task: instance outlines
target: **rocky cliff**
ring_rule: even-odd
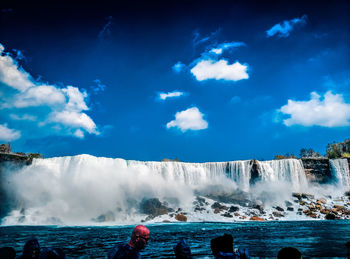
[[[305,171],[307,179],[311,182],[326,183],[330,181],[332,176],[331,177],[331,172],[329,160],[328,158],[301,158]]]

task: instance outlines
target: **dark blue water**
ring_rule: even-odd
[[[160,224],[147,225],[151,232],[151,239],[149,245],[142,253],[145,258],[174,258],[173,247],[181,238],[185,238],[189,241],[194,258],[211,258],[210,239],[225,233],[232,234],[234,238],[234,246],[247,247],[252,257],[275,257],[280,248],[287,246],[297,247],[303,253],[303,258],[314,257],[345,257],[346,251],[344,244],[350,240],[350,221],[346,220],[338,221],[311,221],[265,222],[219,223],[194,223]],[[27,226],[14,226],[10,227],[0,227],[0,246],[13,246],[19,255],[26,240],[33,236],[37,237],[42,247],[62,247],[68,258],[106,258],[108,252],[117,242],[127,242],[131,232],[134,226],[102,227],[59,227]]]

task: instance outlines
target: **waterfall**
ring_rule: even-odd
[[[345,158],[343,159],[330,159],[330,167],[331,165],[332,174],[336,181],[339,185],[340,187],[346,189],[344,190],[348,190],[350,186],[350,177],[348,160]]]
[[[258,161],[259,168],[259,172],[262,182],[286,182],[291,184],[293,191],[299,191],[306,190],[307,186],[307,181],[304,169],[301,160],[295,159],[283,159],[279,160],[263,161]]]
[[[286,197],[290,194],[289,185],[295,191],[300,191],[306,189],[307,183],[301,160],[291,159],[257,162],[260,176],[260,185],[250,186],[252,165],[252,160],[240,161],[196,163],[172,162],[149,162],[99,157],[87,155],[72,156],[43,159],[34,159],[32,164],[19,169],[9,169],[4,171],[4,177],[6,197],[11,197],[11,210],[8,216],[4,218],[3,224],[50,224],[91,225],[102,215],[110,220],[109,222],[124,224],[139,221],[146,216],[139,213],[139,204],[145,198],[157,198],[161,201],[166,201],[170,207],[175,209],[180,207],[189,211],[193,210],[193,202],[198,194],[208,195],[220,193],[234,193],[238,189],[257,195],[268,189],[271,193],[275,191],[284,193]],[[279,189],[274,188],[275,182]],[[286,185],[289,190],[283,189]]]

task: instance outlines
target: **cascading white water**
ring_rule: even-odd
[[[139,203],[144,198],[157,198],[168,203],[174,207],[192,207],[192,203],[195,196],[195,191],[199,189],[203,191],[213,185],[220,185],[222,190],[234,191],[238,187],[245,190],[249,189],[249,161],[241,161],[214,163],[151,162],[131,161],[120,159],[105,158],[86,155],[81,155],[70,157],[61,157],[45,159],[35,159],[32,164],[17,171],[7,171],[5,177],[9,183],[6,187],[7,194],[17,202],[15,210],[3,220],[3,224],[50,224],[54,223],[74,225],[91,224],[92,220],[104,214],[112,215],[109,220],[114,222],[123,223],[138,221],[145,217],[138,213]]]
[[[331,159],[330,161],[329,159],[332,172],[333,175],[339,186],[345,190],[349,190],[350,186],[350,176],[348,160],[344,158],[345,159]]]
[[[168,162],[148,162],[98,157],[87,155],[42,159],[35,159],[32,164],[21,169],[3,171],[6,184],[7,197],[11,197],[12,210],[8,216],[3,219],[2,224],[8,225],[21,224],[52,224],[85,225],[97,224],[99,218],[102,214],[107,224],[124,224],[141,221],[146,216],[139,213],[140,203],[144,198],[157,198],[161,201],[166,201],[170,207],[176,209],[180,207],[188,211],[193,211],[193,203],[196,195],[207,195],[211,197],[224,193],[228,194],[233,193],[238,189],[248,192],[251,198],[260,200],[269,206],[290,199],[292,191],[307,191],[308,185],[303,167],[302,162],[296,159],[289,159],[257,162],[260,180],[251,186],[251,172],[253,163],[249,160],[244,161],[198,163]],[[335,165],[334,170],[340,171]]]
[[[292,191],[301,191],[306,190],[308,184],[303,166],[301,160],[295,159],[281,159],[283,160],[259,161],[258,161],[260,177],[263,182],[286,182],[292,184]]]

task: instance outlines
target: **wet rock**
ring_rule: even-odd
[[[220,209],[219,208],[215,208],[214,211],[215,215],[216,214],[220,213]]]
[[[229,193],[224,192],[212,193],[205,195],[207,197],[219,202],[227,203],[238,204],[242,206],[248,206],[246,205],[250,202],[248,193],[244,192],[240,190],[236,190],[235,192]]]
[[[175,219],[182,222],[186,222],[187,221],[187,217],[183,214],[177,214],[175,217]]]
[[[306,202],[304,201],[299,201],[299,204],[303,206],[304,205],[306,205]]]
[[[115,221],[115,216],[113,212],[111,211],[106,212],[105,214],[101,214],[101,215],[94,219],[92,219],[93,221],[98,222],[110,222]]]
[[[171,210],[165,206],[160,202],[158,198],[153,198],[149,199],[143,199],[140,204],[140,209],[141,213],[148,214],[149,216],[154,218],[155,217],[169,213]]]
[[[329,214],[331,211],[328,209],[322,209],[321,208],[320,213],[325,214]]]
[[[332,206],[336,209],[338,210],[336,211],[341,211],[345,209],[345,207],[340,205],[336,205]]]
[[[303,211],[303,209],[302,208],[298,208],[298,211]]]
[[[236,213],[235,211],[234,216],[240,216],[240,215],[237,211]]]
[[[329,220],[333,220],[336,219],[336,215],[332,213],[328,213],[325,217],[325,219]]]
[[[278,217],[284,217],[284,215],[282,213],[275,211],[271,214],[273,214],[273,216]]]
[[[293,204],[289,201],[285,201],[285,206],[288,207],[292,206]]]
[[[201,207],[195,207],[194,210],[195,212],[200,211],[200,212],[206,210],[205,208]]]
[[[198,196],[196,196],[196,200],[200,206],[205,206],[206,205],[206,201],[205,198]]]
[[[315,207],[316,209],[321,210],[322,209],[322,205],[318,204],[316,204]]]
[[[317,218],[317,214],[313,213],[312,213],[307,216],[309,216],[313,218]]]
[[[168,220],[164,220],[161,222],[166,223],[170,223],[172,221]]]
[[[274,208],[278,211],[279,211],[283,212],[284,210],[284,209],[278,206],[277,206]]]
[[[314,195],[303,193],[302,194],[302,198],[309,199],[310,200],[314,199]]]
[[[292,193],[292,196],[298,199],[299,200],[303,199],[302,198],[302,193]]]
[[[244,215],[239,218],[241,219],[246,219],[248,217]]]
[[[250,220],[255,221],[266,221],[264,219],[257,216],[254,216],[250,218]]]
[[[292,207],[287,207],[287,211],[294,211],[294,208]]]
[[[224,210],[228,210],[228,207],[219,203],[220,202],[216,202],[212,204],[211,208],[215,209]]]
[[[176,211],[177,214],[179,212],[182,211],[182,208],[178,208]]]
[[[234,212],[239,211],[239,207],[235,206],[231,206],[229,209],[229,212]]]
[[[228,217],[228,218],[232,218],[233,217],[230,213],[226,212],[223,214],[221,214],[221,216]]]
[[[326,204],[327,202],[327,200],[323,198],[319,199],[315,202],[318,204],[323,205],[321,204]]]

